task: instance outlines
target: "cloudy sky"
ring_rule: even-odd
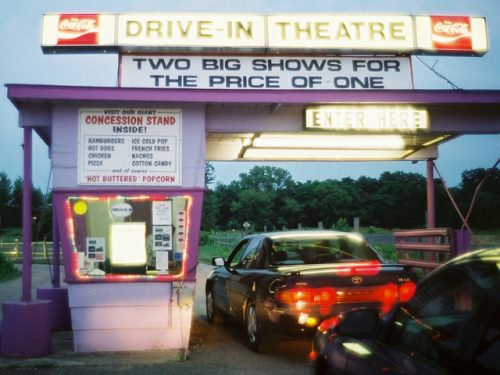
[[[40,48],[41,19],[44,13],[79,13],[172,12],[237,12],[262,14],[319,12],[342,13],[373,13],[415,15],[420,14],[485,16],[487,21],[490,45],[490,50],[484,57],[422,57],[423,61],[432,66],[461,89],[500,89],[500,1],[496,0],[415,0],[411,1],[395,0],[352,0],[348,2],[333,0],[272,0],[215,0],[211,1],[191,0],[176,1],[164,0],[45,0],[2,0],[2,11],[0,15],[0,24],[2,56],[0,60],[0,81],[3,90],[0,96],[0,172],[6,172],[11,179],[22,175],[22,131],[18,126],[17,111],[6,97],[5,83],[15,83],[102,86],[116,86],[118,59],[116,55],[44,55]],[[464,136],[440,146],[437,166],[450,187],[459,183],[461,173],[467,169],[491,167],[500,156],[500,135]],[[289,170],[296,181],[348,177],[357,178],[362,175],[377,177],[385,170],[393,171],[400,170],[425,174],[425,163],[396,162],[382,163],[267,163]],[[451,89],[449,83],[435,75],[416,58],[412,58],[416,89]],[[50,164],[47,147],[35,136],[34,185],[46,189]],[[227,163],[215,163],[216,179],[225,184],[237,178],[239,173],[246,172],[256,164],[250,163]]]

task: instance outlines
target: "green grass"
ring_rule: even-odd
[[[213,257],[221,257],[225,258],[230,254],[230,249],[226,248],[226,247],[215,244],[210,244],[206,243],[199,246],[199,261],[203,263],[210,264]]]

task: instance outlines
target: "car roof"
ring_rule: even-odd
[[[449,263],[461,263],[477,261],[498,262],[500,263],[500,248],[493,249],[485,249],[469,252],[460,256],[456,257],[449,261]]]
[[[434,274],[443,270],[453,267],[475,262],[487,262],[496,263],[500,268],[500,247],[495,249],[485,249],[469,252],[451,259],[450,260],[426,275],[422,280],[430,278]]]
[[[295,238],[300,237],[323,238],[345,236],[355,237],[359,238],[363,238],[362,234],[355,232],[346,232],[330,230],[293,230],[289,231],[279,231],[262,233],[258,233],[246,236],[250,238],[259,237],[267,237],[273,239],[287,238],[288,237]]]

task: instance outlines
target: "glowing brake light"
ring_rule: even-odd
[[[354,275],[365,276],[374,276],[379,274],[381,266],[380,265],[380,261],[374,260],[375,261],[370,261],[347,263],[340,265],[342,266],[335,267],[335,272],[340,276],[350,276]]]
[[[302,288],[286,289],[280,290],[276,292],[276,299],[280,302],[286,304],[309,304],[330,305],[336,302],[336,289],[327,287],[325,288]]]
[[[293,307],[299,311],[307,311],[313,306],[319,306],[319,312],[323,317],[331,313],[331,307],[336,304],[358,304],[371,303],[375,302],[380,304],[380,309],[382,313],[388,313],[396,302],[408,302],[413,296],[416,289],[416,284],[412,282],[406,282],[398,286],[396,283],[392,283],[376,286],[365,286],[354,288],[335,288],[331,287],[315,288],[302,287],[292,288],[285,288],[277,291],[275,297],[278,302]]]
[[[412,298],[415,293],[416,289],[416,284],[412,282],[405,282],[400,286],[399,291],[399,298],[400,302],[407,302]]]

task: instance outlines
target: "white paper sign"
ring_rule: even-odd
[[[152,201],[152,225],[172,225],[172,203],[171,199],[166,201]]]
[[[110,229],[111,244],[110,253],[110,264],[113,265],[126,266],[145,265],[147,260],[145,236],[146,230],[146,223],[140,222],[129,222],[125,223],[112,223]]]
[[[169,270],[168,269],[168,251],[156,251],[156,270],[160,272]]]
[[[146,185],[177,186],[181,185],[181,169],[182,127],[181,110],[162,109],[122,108],[82,108],[79,114],[78,183],[82,185]]]

